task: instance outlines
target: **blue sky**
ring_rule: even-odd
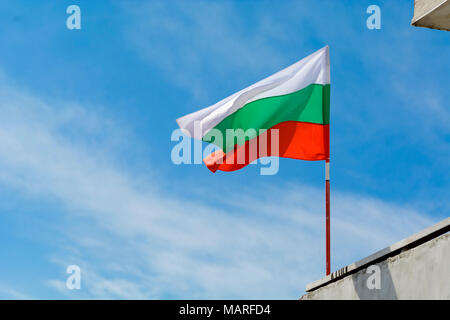
[[[299,298],[306,284],[324,276],[324,163],[281,159],[278,175],[260,177],[257,165],[236,172],[211,174],[203,165],[173,165],[169,155],[175,143],[170,140],[176,118],[209,105],[293,63],[325,45],[330,45],[331,79],[332,270],[345,266],[448,216],[450,184],[449,73],[450,33],[412,27],[413,1],[116,1],[20,1],[0,3],[0,232],[0,298],[158,298]],[[66,267],[75,263],[82,269],[82,289],[66,290]],[[81,6],[82,30],[66,29],[66,8],[72,4]],[[366,8],[373,3],[381,6],[381,30],[366,29]]]

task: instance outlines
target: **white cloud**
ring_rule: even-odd
[[[132,172],[116,165],[116,155],[109,147],[105,148],[99,136],[114,138],[117,128],[109,126],[110,120],[105,120],[73,104],[52,105],[12,85],[6,78],[0,80],[0,184],[26,194],[31,194],[40,199],[57,199],[64,209],[55,209],[54,214],[64,214],[75,223],[65,232],[68,254],[56,253],[52,262],[64,267],[77,262],[82,269],[82,297],[94,298],[296,298],[303,292],[305,284],[323,275],[324,262],[323,203],[323,191],[306,186],[285,184],[269,187],[250,185],[246,189],[210,190],[201,185],[196,188],[216,202],[211,204],[196,197],[189,198],[189,190],[183,199],[167,193],[156,174],[145,183],[137,183]],[[333,192],[332,207],[333,266],[341,266],[371,253],[431,224],[434,220],[426,215],[408,208],[355,194]],[[59,275],[47,282],[60,292],[64,292]],[[76,128],[77,140],[71,133]],[[55,241],[63,241],[55,234]]]
[[[223,80],[222,84],[228,80],[234,84],[242,82],[245,74],[259,72],[267,72],[266,76],[270,74],[273,66],[288,65],[284,55],[277,51],[274,45],[282,36],[276,31],[278,24],[266,17],[256,21],[246,21],[239,9],[230,2],[191,1],[185,2],[152,1],[146,3],[138,2],[126,3],[123,7],[129,18],[130,23],[123,35],[141,57],[159,68],[167,80],[187,90],[196,98],[205,98],[212,85],[207,81],[210,77]],[[252,28],[248,28],[248,23],[253,23]]]
[[[32,299],[34,298],[29,295],[7,286],[0,285],[0,295],[2,298],[2,300],[7,300],[5,299],[12,300],[27,300]]]

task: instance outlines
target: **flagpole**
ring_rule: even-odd
[[[329,159],[327,159],[325,163],[325,177],[326,199],[326,275],[330,275],[330,168]]]

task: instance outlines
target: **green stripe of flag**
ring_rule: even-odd
[[[261,129],[268,129],[282,122],[289,121],[295,121],[312,123],[325,125],[329,124],[330,112],[330,84],[312,84],[302,89],[285,95],[269,97],[250,102],[224,119],[217,125],[213,128],[220,130],[224,138],[226,137],[226,129],[242,129],[246,131],[249,129],[255,129],[249,131],[249,135],[245,137],[245,141],[255,138],[259,133]],[[233,148],[235,143],[243,144],[243,141],[226,141],[226,148],[222,147],[222,141],[215,141],[212,139],[213,131],[209,131],[202,139],[203,141],[212,142],[225,150],[226,153]]]

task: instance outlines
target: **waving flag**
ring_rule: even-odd
[[[213,143],[221,148],[203,160],[210,170],[234,171],[243,167],[260,157],[269,156],[275,156],[305,160],[329,160],[330,79],[329,48],[326,46],[285,69],[234,94],[211,106],[177,119],[177,123],[188,134],[194,138]],[[242,139],[229,138],[228,130],[244,132],[246,136]],[[252,143],[257,147],[255,152],[251,152]],[[277,148],[270,148],[276,142]]]

